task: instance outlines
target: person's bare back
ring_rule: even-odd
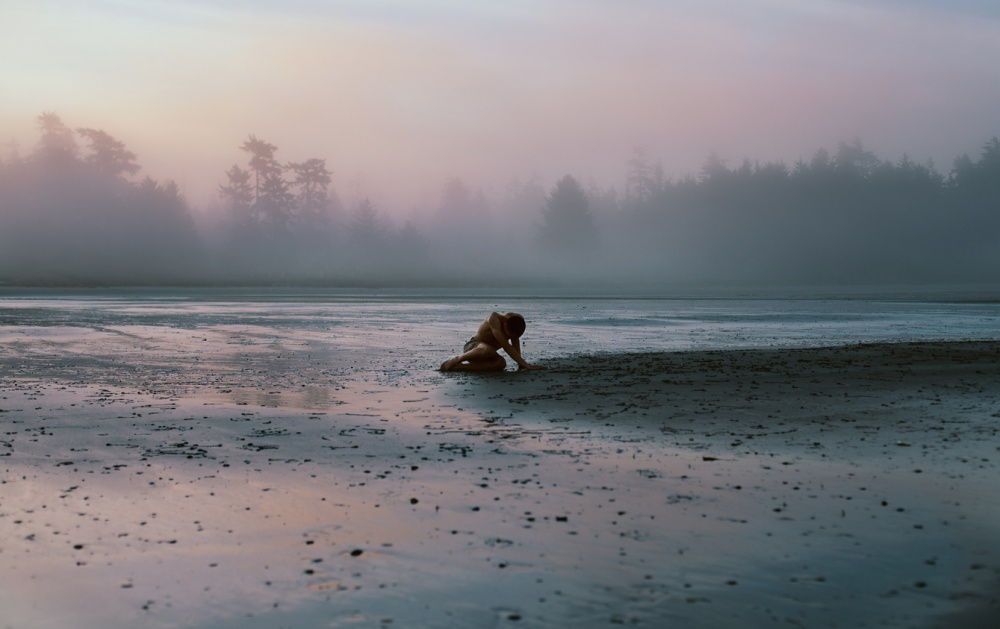
[[[522,370],[544,369],[544,367],[527,363],[521,355],[519,339],[526,329],[526,324],[522,315],[511,312],[504,315],[493,312],[480,325],[475,335],[465,345],[462,353],[442,363],[440,371],[503,371],[506,366],[506,360],[498,353],[501,349],[516,362]]]

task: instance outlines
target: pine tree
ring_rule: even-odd
[[[569,175],[565,175],[556,185],[546,200],[546,204],[542,211],[542,222],[539,235],[539,244],[550,253],[560,254],[573,253],[582,257],[592,254],[592,250],[597,244],[597,234],[586,193],[577,180]]]

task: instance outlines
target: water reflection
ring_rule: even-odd
[[[247,405],[256,407],[275,408],[288,408],[308,410],[326,411],[348,402],[340,398],[345,394],[338,394],[337,390],[326,387],[319,387],[302,385],[299,389],[288,390],[262,391],[245,389],[233,390],[225,389],[221,391],[220,399],[227,399],[238,405]]]
[[[972,469],[959,482],[925,462],[920,477],[892,461],[824,460],[820,450],[720,455],[700,433],[664,432],[655,421],[626,431],[621,407],[541,404],[559,392],[544,385],[531,396],[517,390],[521,373],[482,379],[445,376],[432,371],[493,304],[477,300],[409,303],[94,303],[0,305],[5,320],[30,320],[28,342],[13,327],[0,330],[0,358],[11,377],[0,396],[4,480],[0,532],[4,541],[0,605],[12,626],[168,626],[231,627],[408,623],[472,627],[511,622],[535,626],[630,624],[766,625],[776,622],[863,624],[875,618],[898,619],[927,602],[948,606],[927,592],[980,592],[977,565],[1000,519],[988,499],[996,474]],[[821,305],[537,300],[520,309],[533,321],[527,351],[550,356],[657,347],[801,344],[827,339],[938,333],[973,336],[996,328],[996,306]],[[719,429],[719,440],[747,439]],[[68,322],[87,333],[66,334]],[[662,404],[649,414],[672,412]]]

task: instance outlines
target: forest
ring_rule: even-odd
[[[219,210],[200,222],[175,183],[142,176],[136,155],[105,130],[68,127],[56,113],[45,112],[36,119],[40,140],[24,156],[14,152],[0,160],[0,285],[43,286],[287,285],[292,286],[523,286],[566,285],[656,287],[701,283],[772,285],[855,285],[1000,282],[1000,138],[989,139],[976,157],[958,156],[945,176],[931,163],[881,159],[856,139],[792,164],[746,160],[732,166],[713,153],[697,175],[674,179],[638,148],[624,162],[625,179],[613,187],[567,175],[548,186],[535,177],[510,180],[502,191],[486,193],[456,177],[443,183],[438,202],[399,226],[367,197],[344,207],[324,158],[284,162],[276,145],[250,134],[239,146],[244,162],[219,171]]]

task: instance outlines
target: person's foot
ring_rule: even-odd
[[[440,371],[445,372],[450,371],[454,365],[455,359],[456,358],[452,358],[447,360],[442,363],[440,367]]]

